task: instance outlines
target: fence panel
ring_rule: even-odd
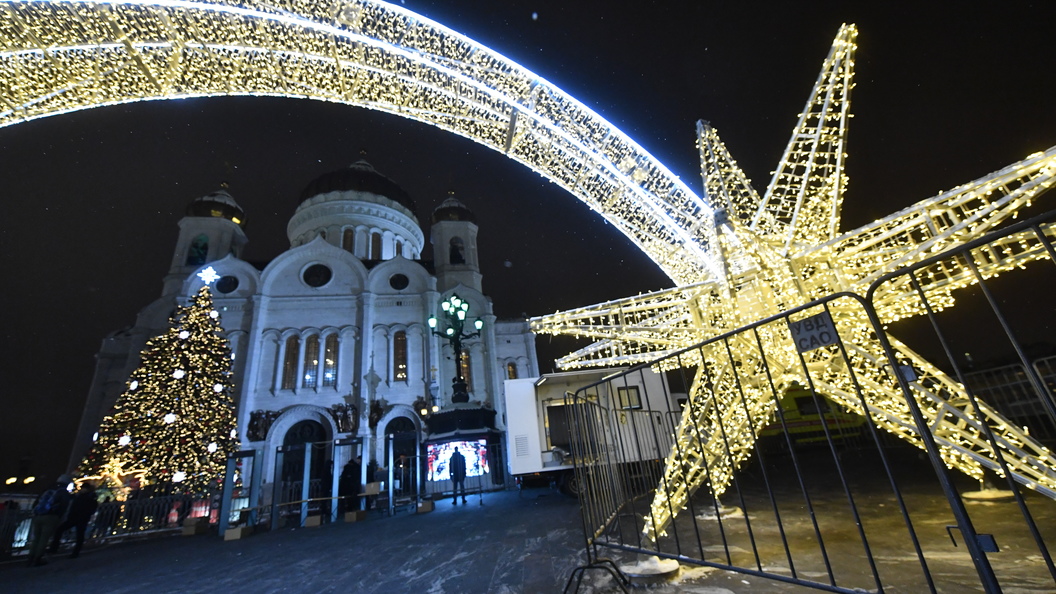
[[[918,355],[908,344],[939,344],[938,353],[972,353],[994,342],[986,332],[951,340],[928,314],[950,305],[949,290],[982,284],[987,274],[968,279],[972,262],[1006,263],[1001,253],[1044,260],[1053,234],[1051,222],[1032,220],[968,244],[968,252],[942,254],[877,280],[867,297],[839,293],[742,328],[649,364],[668,374],[669,384],[686,387],[684,408],[670,394],[642,398],[654,407],[626,412],[602,396],[639,367],[582,389],[568,398],[577,480],[583,482],[581,504],[589,560],[600,567],[602,549],[617,562],[632,565],[646,555],[730,570],[829,591],[945,591],[1053,588],[1056,576],[1048,546],[1056,534],[1056,461],[1044,443],[1045,423],[1025,428],[1016,415],[978,397],[980,379],[961,372],[955,361]],[[1019,394],[1039,419],[1052,421],[1050,359],[1029,360],[1017,334],[1005,325],[1010,350],[1016,353],[1033,391]],[[894,322],[912,312],[925,314],[912,342],[902,343],[887,332],[905,330]],[[1035,322],[1054,323],[1050,297],[1034,301]],[[948,273],[961,270],[955,284]],[[1030,307],[1009,305],[1024,314]]]

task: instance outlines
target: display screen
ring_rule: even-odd
[[[450,480],[450,458],[456,447],[466,460],[466,474],[468,478],[490,473],[487,457],[487,448],[485,439],[469,441],[454,441],[427,445],[427,460],[428,464],[427,481],[441,481]]]

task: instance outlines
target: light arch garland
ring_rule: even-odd
[[[316,99],[370,108],[427,123],[483,144],[531,168],[575,195],[624,233],[674,280],[683,284],[717,272],[710,254],[711,208],[656,159],[604,119],[545,80],[495,52],[428,19],[394,5],[375,1],[258,1],[100,0],[36,2],[0,0],[0,127],[54,114],[133,101],[201,96],[258,95]]]
[[[69,1],[36,2],[0,0],[0,127],[54,114],[133,101],[199,96],[260,95],[318,99],[371,108],[427,123],[486,145],[544,175],[586,203],[638,245],[678,286],[673,289],[533,319],[534,331],[592,336],[600,341],[561,360],[565,368],[645,361],[837,290],[860,291],[879,275],[957,245],[1002,223],[1051,186],[1056,172],[1056,147],[848,233],[838,234],[845,177],[844,166],[856,32],[853,26],[842,26],[780,163],[763,197],[756,193],[708,123],[697,126],[706,196],[700,197],[622,132],[553,85],[500,55],[436,23],[398,7],[375,1]],[[980,422],[996,427],[1003,448],[1019,463],[1012,470],[1015,479],[1050,496],[1056,495],[1056,461],[1049,452],[987,407],[976,415],[959,404],[960,386],[899,343],[896,350],[927,374],[913,389],[930,414],[960,420],[943,424],[943,454],[950,465],[976,476],[995,459],[978,438]],[[919,440],[883,379],[872,368],[884,358],[866,338],[864,320],[849,310],[834,312],[838,323],[853,330],[874,419],[910,441]],[[710,443],[686,454],[694,464],[711,468],[710,488],[721,493],[733,471],[750,453],[754,438],[774,403],[751,393],[755,421],[741,420],[729,445]],[[648,531],[656,534],[704,480],[683,481],[671,470],[658,490]],[[987,277],[1047,256],[1029,238],[1016,237],[980,271]],[[735,409],[727,403],[704,406],[712,396],[698,380],[691,391],[701,413],[683,417],[679,440],[694,426],[712,426]],[[894,319],[922,313],[906,298],[908,286],[893,286],[875,299],[881,314]],[[952,303],[950,292],[974,282],[967,268],[934,275],[925,290]],[[858,407],[838,373],[817,387],[850,409]],[[773,336],[770,352],[781,353],[784,337]],[[737,353],[750,362],[749,348]]]

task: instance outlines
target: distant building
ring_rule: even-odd
[[[71,460],[74,466],[86,452],[101,421],[125,387],[147,340],[165,330],[175,305],[185,303],[203,284],[197,273],[211,266],[220,277],[211,288],[234,354],[233,370],[239,434],[244,448],[262,451],[265,481],[275,476],[274,458],[277,447],[349,437],[362,439],[364,463],[372,459],[388,465],[384,435],[415,433],[414,447],[430,439],[427,417],[463,410],[482,425],[457,432],[451,439],[486,438],[497,445],[504,429],[504,379],[539,375],[534,339],[525,320],[496,321],[491,301],[482,291],[474,213],[452,196],[433,210],[430,228],[434,262],[420,260],[426,238],[415,214],[415,204],[406,192],[363,160],[345,169],[325,174],[308,184],[286,229],[291,247],[261,267],[241,259],[246,242],[243,210],[225,189],[194,200],[179,223],[180,231],[161,297],[140,311],[135,325],[104,339]],[[469,317],[485,322],[479,337],[467,340],[461,364],[468,383],[469,403],[451,403],[451,387],[455,369],[451,347],[432,333],[426,321],[451,293],[470,303]]]

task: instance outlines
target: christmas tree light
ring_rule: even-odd
[[[140,366],[131,374],[126,389],[119,397],[111,413],[103,421],[96,440],[80,468],[83,479],[103,481],[122,496],[134,485],[163,493],[206,493],[221,486],[227,457],[238,445],[233,402],[230,393],[230,351],[206,285],[194,296],[190,306],[178,308],[166,332],[148,341]]]

